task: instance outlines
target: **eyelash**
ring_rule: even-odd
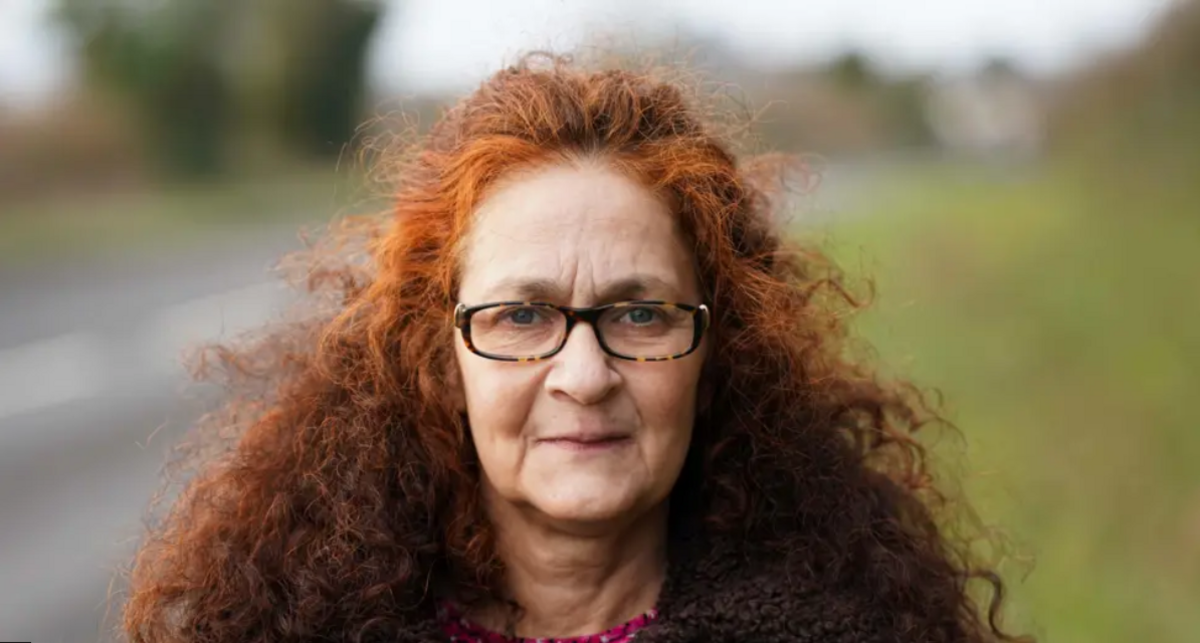
[[[651,306],[637,306],[627,310],[617,319],[622,319],[633,312],[638,311],[648,311],[652,313],[654,317],[651,321],[645,323],[652,323],[659,320],[662,316],[660,311]]]

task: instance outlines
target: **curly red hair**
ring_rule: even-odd
[[[516,168],[586,157],[600,157],[668,198],[693,249],[706,300],[714,312],[704,394],[687,463],[671,500],[672,525],[743,537],[771,549],[823,583],[854,591],[889,610],[899,630],[920,641],[981,641],[1005,638],[995,621],[1004,585],[943,531],[947,503],[928,472],[926,453],[914,435],[924,424],[944,422],[915,387],[882,379],[872,368],[847,358],[848,314],[860,307],[825,254],[784,238],[772,218],[781,207],[762,178],[775,175],[780,159],[739,162],[680,85],[645,72],[589,71],[560,56],[532,55],[498,73],[451,110],[402,159],[382,165],[397,176],[390,216],[351,224],[303,257],[308,289],[323,306],[246,343],[213,348],[201,366],[202,375],[225,375],[231,399],[203,425],[225,436],[225,448],[205,458],[162,522],[154,527],[135,561],[122,625],[134,643],[333,640],[389,640],[437,586],[467,600],[497,598],[502,569],[479,497],[480,472],[465,421],[444,394],[454,366],[451,313],[455,300],[459,247],[476,206],[498,178]],[[966,588],[971,578],[984,578],[995,590],[986,616]]]

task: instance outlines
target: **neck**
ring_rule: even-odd
[[[509,595],[522,609],[515,623],[502,606],[486,607],[472,617],[494,631],[514,630],[520,637],[570,637],[597,633],[625,622],[652,609],[655,605],[665,577],[666,557],[666,506],[657,507],[632,523],[616,528],[581,533],[550,524],[514,507],[500,507],[493,503],[491,517],[497,531],[497,551],[506,568],[505,583]]]

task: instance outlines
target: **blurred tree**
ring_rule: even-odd
[[[1121,192],[1125,196],[1137,194],[1142,206],[1179,190],[1190,204],[1200,167],[1200,0],[1179,2],[1166,11],[1141,45],[1106,57],[1084,69],[1059,88],[1050,113],[1050,132],[1054,150],[1084,170],[1120,180],[1096,180],[1096,185]],[[1155,212],[1193,216],[1194,206],[1154,208]]]
[[[890,148],[906,148],[932,145],[935,140],[926,116],[926,106],[928,91],[928,80],[920,76],[904,77],[893,77],[879,72],[865,53],[855,50],[849,50],[829,61],[822,71],[823,75],[850,100],[867,106],[883,139],[878,144]]]
[[[825,72],[828,77],[843,88],[853,91],[871,90],[879,84],[880,80],[868,56],[860,51],[850,50],[834,58],[827,66]]]
[[[156,157],[170,172],[194,175],[222,170],[232,136],[261,134],[275,140],[288,153],[335,155],[350,141],[361,116],[367,45],[383,9],[381,0],[108,0],[58,0],[61,19],[77,37],[86,79],[123,95],[138,113]]]
[[[241,5],[239,38],[234,48],[238,55],[233,67],[243,109],[253,126],[272,135],[289,151],[324,156],[336,155],[352,138],[362,115],[362,102],[366,92],[366,57],[369,40],[382,14],[382,3],[376,0],[258,0]]]
[[[928,106],[930,90],[930,80],[923,76],[914,76],[894,80],[881,89],[879,99],[880,110],[885,129],[889,132],[892,146],[902,148],[915,148],[928,147],[935,144],[936,138],[928,118]]]
[[[993,55],[988,58],[981,67],[980,71],[980,75],[986,78],[1001,78],[1005,79],[1014,78],[1019,78],[1023,75],[1020,69],[1012,59],[1001,55]]]
[[[221,2],[96,2],[92,0],[60,0],[60,17],[78,38],[85,82],[101,85],[124,97],[142,125],[144,138],[162,167],[172,174],[207,174],[221,169],[223,132],[228,122],[230,95],[217,58],[225,25]]]

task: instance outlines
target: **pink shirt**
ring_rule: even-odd
[[[655,620],[658,615],[657,610],[652,610],[625,623],[596,634],[565,638],[511,638],[484,628],[468,620],[451,605],[443,603],[438,613],[438,619],[442,629],[453,643],[626,643],[635,639],[637,633]]]

